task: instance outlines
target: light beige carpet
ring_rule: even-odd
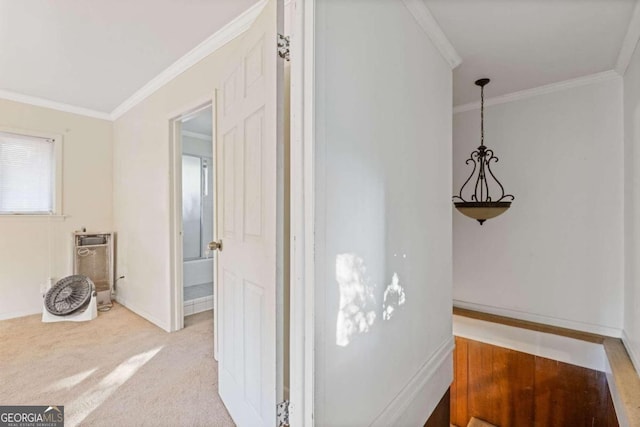
[[[217,392],[217,364],[213,358],[213,317],[210,311],[185,318],[185,329],[169,334],[116,303],[111,311],[99,314],[96,320],[80,323],[41,323],[39,315],[0,321],[0,405],[64,405],[66,426],[230,426],[234,425]]]

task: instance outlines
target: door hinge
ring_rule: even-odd
[[[287,400],[279,403],[276,408],[277,410],[277,422],[278,427],[282,427],[289,426],[289,418],[290,402]]]
[[[290,37],[282,35],[283,34],[278,34],[277,44],[278,50],[278,56],[290,62]]]

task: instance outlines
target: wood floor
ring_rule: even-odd
[[[605,373],[467,339],[456,337],[456,349],[454,355],[454,381],[451,387],[451,423],[457,426],[466,426],[472,416],[501,427],[618,427],[617,421]]]
[[[438,404],[425,424],[424,427],[447,427],[451,424],[449,423],[450,399],[450,389],[446,391],[446,392]]]

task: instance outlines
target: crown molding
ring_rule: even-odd
[[[186,130],[182,130],[181,132],[183,136],[185,136],[197,139],[209,141],[212,141],[212,136],[210,135],[205,134]]]
[[[261,0],[248,9],[179,59],[133,94],[133,95],[113,110],[110,115],[112,120],[116,120],[132,108],[179,75],[200,61],[246,31],[259,15],[269,0]]]
[[[485,99],[485,106],[489,106],[516,101],[564,90],[577,87],[606,81],[620,78],[620,74],[613,70],[606,71],[550,84],[511,93],[491,98]],[[480,101],[468,103],[453,107],[453,113],[455,114],[480,108]]]
[[[111,116],[108,113],[62,103],[46,99],[4,90],[0,90],[0,99],[12,101],[55,110],[105,120],[111,120]]]
[[[639,40],[640,40],[640,0],[636,0],[636,2],[628,28],[624,39],[616,62],[615,69],[620,75],[624,75],[633,55]]]
[[[142,87],[110,113],[103,112],[82,107],[67,104],[5,90],[0,90],[0,99],[8,100],[51,109],[99,119],[114,121],[142,101],[173,79],[247,30],[259,15],[269,0],[261,0],[248,9],[175,62]]]
[[[426,5],[423,0],[402,0],[406,7],[416,20],[419,25],[432,41],[443,57],[448,63],[452,70],[462,63],[462,59],[446,36]]]

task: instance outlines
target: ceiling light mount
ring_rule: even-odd
[[[513,195],[505,194],[504,187],[495,176],[491,169],[491,162],[498,162],[498,158],[494,154],[493,150],[487,148],[484,144],[484,88],[491,80],[487,78],[481,78],[474,83],[481,88],[481,145],[471,153],[470,157],[466,161],[467,165],[473,165],[472,172],[461,187],[458,195],[453,196],[454,206],[464,215],[475,219],[482,225],[486,220],[502,214],[509,208],[514,199]],[[466,186],[476,176],[473,191],[468,192],[468,199],[464,198],[463,193]],[[491,186],[495,190],[499,189],[499,197],[495,200],[490,193]],[[492,181],[490,186],[489,176]]]

